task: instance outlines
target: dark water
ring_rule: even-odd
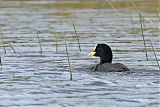
[[[54,1],[4,1],[0,0],[0,29],[1,29],[6,48],[6,55],[5,55],[3,46],[2,37],[1,38],[0,52],[2,60],[2,65],[0,68],[0,107],[47,107],[111,107],[109,106],[118,107],[158,107],[160,98],[160,74],[151,45],[149,41],[150,39],[152,41],[158,60],[160,57],[160,36],[158,18],[156,13],[144,12],[146,11],[125,8],[121,8],[116,11],[112,8],[93,8],[91,4],[86,8],[76,8],[71,5],[65,5],[60,4],[54,5]],[[131,68],[130,72],[109,73],[99,72],[90,72],[89,67],[99,62],[99,59],[94,57],[89,57],[88,54],[94,47],[98,43],[106,43],[111,46],[114,54],[113,62],[118,63],[120,62]],[[142,15],[145,16],[144,32],[146,43],[149,61],[146,61],[146,56],[145,56],[143,40],[141,34],[138,11],[141,11]],[[68,51],[73,72],[73,81],[69,80],[69,76],[68,65],[64,41],[67,41]],[[82,51],[79,52],[77,41],[73,27],[74,22],[79,38]],[[40,49],[36,33],[38,30],[43,53],[40,54]],[[134,25],[134,31],[131,22],[130,16],[131,14]],[[10,45],[10,43],[16,52],[15,54]],[[76,1],[70,1],[71,4]],[[56,44],[57,46],[57,53],[56,50]]]

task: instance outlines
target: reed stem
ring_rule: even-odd
[[[79,47],[79,51],[81,52],[81,49],[79,40],[79,36],[77,34],[76,28],[74,24],[73,23],[74,30],[77,38],[77,42]]]
[[[72,71],[69,58],[68,50],[66,40],[65,43],[66,51],[68,63],[70,74],[70,80],[72,80]]]
[[[158,61],[158,60],[154,47],[152,43],[152,41],[150,41],[151,46],[154,53],[155,59],[156,57],[157,64],[159,68],[160,71],[160,65]]]
[[[55,32],[56,42],[56,52],[58,52],[58,48],[57,39],[57,34]]]
[[[145,17],[141,15],[143,20],[142,19],[143,23],[143,27],[146,28],[145,21]]]
[[[4,40],[3,35],[1,30],[1,37],[3,46],[4,52],[5,56],[6,54],[6,49]]]
[[[157,8],[155,8],[156,14],[157,12],[157,16],[159,20],[160,23],[160,16],[158,12]]]
[[[15,54],[16,52],[12,45],[11,44],[10,42],[9,44],[12,49]]]
[[[148,60],[148,56],[147,52],[146,43],[144,36],[143,28],[142,21],[142,16],[139,12],[139,16],[141,27],[141,31],[144,44],[145,51],[147,62]]]
[[[132,16],[130,14],[130,19],[132,24],[132,28],[135,32],[134,22],[133,24]]]
[[[120,19],[121,17],[121,15],[120,14],[117,10],[113,5],[111,1],[112,0],[106,0],[111,7]]]
[[[40,49],[40,53],[42,53],[42,51],[41,42],[37,31],[37,36],[39,44]]]
[[[2,67],[2,60],[0,55],[0,64]]]

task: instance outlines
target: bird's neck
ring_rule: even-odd
[[[112,60],[105,59],[107,60],[100,58],[100,64],[108,63],[112,63]]]
[[[108,48],[106,49],[101,51],[99,55],[100,59],[100,64],[108,63],[112,63],[112,60],[113,56],[112,52],[110,48]]]

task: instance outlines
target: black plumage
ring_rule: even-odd
[[[89,56],[95,56],[100,57],[100,63],[96,65],[91,68],[92,71],[96,71],[111,72],[118,72],[129,71],[129,70],[124,64],[118,63],[112,63],[112,60],[113,56],[111,48],[107,45],[105,44],[98,44],[94,50],[90,53],[89,52]]]

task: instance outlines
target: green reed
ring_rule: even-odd
[[[157,62],[157,64],[159,68],[160,71],[160,65],[158,61],[158,60],[154,47],[152,43],[152,41],[150,41],[151,46],[154,53],[155,58]]]
[[[145,17],[141,15],[142,17],[143,27],[146,28],[145,21]]]
[[[141,26],[141,31],[143,40],[145,51],[147,62],[148,60],[148,56],[147,52],[146,43],[144,36],[143,26],[142,21],[142,17],[141,13],[139,13],[139,17]]]
[[[119,18],[122,18],[121,14],[120,14],[116,8],[114,6],[110,0],[106,0],[106,2],[110,5],[113,10],[117,15]]]
[[[69,69],[70,75],[70,80],[72,80],[72,71],[69,58],[68,50],[66,41],[65,40],[65,45],[67,57]]]
[[[56,52],[58,52],[58,48],[57,39],[57,34],[55,32],[56,42]]]
[[[42,48],[40,38],[38,33],[37,31],[37,36],[39,44],[40,49],[40,53],[42,53]]]
[[[3,46],[4,52],[5,56],[6,54],[6,48],[3,36],[2,31],[1,32],[1,37]]]
[[[130,14],[130,19],[132,24],[132,28],[134,32],[135,30],[135,29],[132,17]]]
[[[15,54],[16,52],[12,45],[11,44],[10,42],[9,45],[13,51]]]
[[[13,72],[12,77],[13,75],[13,79],[16,78],[15,74]]]
[[[0,64],[2,67],[2,60],[0,55]]]
[[[158,12],[157,8],[155,8],[155,11],[160,22],[160,16]]]
[[[81,51],[81,49],[79,40],[79,36],[77,34],[76,28],[74,23],[73,25],[74,29],[77,39],[77,41],[79,48],[80,53]]]

